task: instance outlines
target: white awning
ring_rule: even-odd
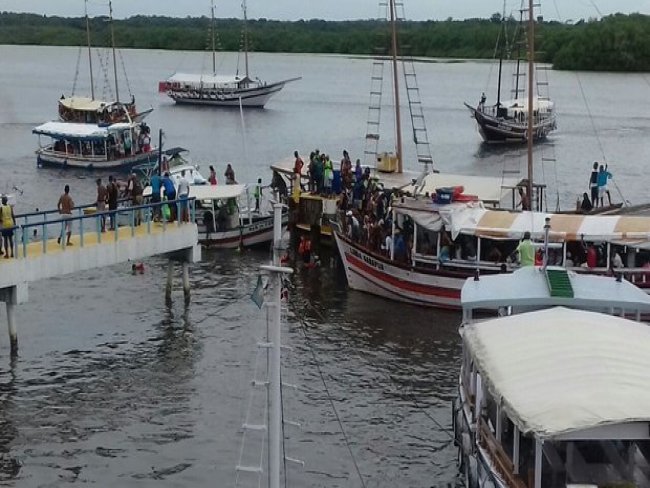
[[[189,196],[197,199],[198,200],[219,200],[239,197],[239,196],[246,193],[246,185],[240,184],[233,185],[190,185],[190,191]],[[147,186],[144,191],[144,196],[151,196],[151,187]]]
[[[71,110],[84,111],[99,111],[113,103],[102,100],[93,99],[86,97],[67,97],[59,99],[59,104]]]
[[[557,307],[549,309],[490,320],[466,326],[462,330],[464,341],[484,382],[495,400],[502,405],[504,411],[523,433],[531,433],[540,438],[552,438],[560,435],[600,426],[632,422],[650,422],[650,389],[648,385],[648,373],[650,369],[650,329],[647,325],[608,315]]]
[[[168,83],[177,83],[195,85],[236,85],[247,79],[245,77],[232,75],[218,75],[202,74],[180,73],[176,73],[166,80]]]
[[[75,138],[102,139],[108,136],[108,128],[94,124],[51,121],[43,124],[34,128],[32,132],[36,134],[40,134],[55,137],[65,138],[66,137]]]
[[[500,204],[504,198],[511,196],[512,190],[515,187],[521,182],[521,178],[503,177],[488,177],[464,175],[441,173],[431,173],[425,177],[423,185],[420,194],[424,194],[428,193],[433,196],[438,188],[463,186],[465,195],[474,195],[481,201],[491,204]],[[416,186],[410,186],[403,189],[414,194]]]

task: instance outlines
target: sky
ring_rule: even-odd
[[[263,18],[283,20],[293,20],[319,18],[329,20],[364,19],[377,17],[379,0],[247,0],[249,18]],[[650,0],[544,0],[541,11],[545,18],[566,21],[599,16],[617,12],[628,13],[637,12],[650,14]],[[487,17],[503,9],[503,0],[404,0],[406,19],[418,20],[455,18]],[[210,0],[112,0],[115,18],[122,18],[134,15],[160,15],[178,17],[210,15]],[[84,0],[0,0],[0,11],[25,12],[72,17],[83,15]],[[217,17],[240,17],[241,0],[215,0]],[[107,14],[108,0],[88,0],[88,9],[91,16]],[[508,14],[519,8],[520,0],[506,0],[506,10]]]

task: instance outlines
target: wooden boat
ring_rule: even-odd
[[[650,232],[650,217],[619,215],[587,215],[553,214],[541,212],[519,212],[487,209],[479,202],[463,202],[440,205],[432,203],[430,199],[406,200],[394,203],[392,209],[392,245],[389,251],[371,247],[361,242],[356,242],[342,230],[334,233],[338,249],[350,288],[402,302],[440,308],[460,308],[460,291],[466,279],[478,273],[482,275],[513,271],[519,266],[508,259],[525,233],[529,231],[541,250],[547,226],[553,229],[550,237],[554,246],[549,252],[560,265],[570,264],[576,272],[587,274],[606,274],[612,272],[611,264],[617,253],[626,267],[614,270],[644,289],[650,291],[650,274],[645,266],[648,255]],[[588,267],[576,256],[595,244],[600,244],[603,250],[600,262],[594,267]],[[412,243],[408,246],[404,243],[406,254],[400,255],[396,248],[397,241],[412,236]],[[404,235],[395,231],[397,222],[402,222],[402,228],[413,228]]]
[[[37,163],[39,167],[51,166],[65,168],[80,168],[94,170],[101,170],[108,169],[125,171],[139,165],[150,165],[155,163],[159,157],[155,147],[145,145],[140,147],[137,142],[141,134],[148,134],[149,127],[142,123],[129,123],[123,122],[112,124],[107,126],[94,124],[63,122],[47,122],[33,129],[33,133],[39,135],[39,142],[37,152]],[[42,137],[47,137],[46,141],[42,142]]]
[[[512,273],[467,280],[462,290],[463,320],[461,331],[463,350],[457,398],[453,410],[454,437],[459,448],[459,465],[468,488],[508,488],[646,486],[650,483],[650,395],[645,381],[650,364],[650,327],[620,316],[625,315],[638,319],[650,313],[650,297],[630,283],[613,277],[585,276],[554,267],[543,268],[527,267]],[[479,320],[485,311],[499,312],[500,318]]]
[[[63,122],[68,122],[109,125],[120,122],[142,122],[147,115],[152,112],[153,108],[141,112],[137,111],[135,97],[131,95],[130,101],[120,101],[117,77],[117,67],[115,51],[115,42],[113,30],[112,2],[109,0],[109,18],[113,59],[113,72],[115,79],[115,100],[103,100],[96,98],[94,85],[92,48],[90,29],[90,25],[87,8],[88,0],[85,0],[85,17],[89,72],[91,93],[90,97],[80,96],[61,96],[58,102],[58,111],[59,119]]]
[[[158,91],[164,93],[178,104],[186,104],[233,107],[252,107],[263,108],[270,98],[281,90],[288,83],[302,78],[296,77],[276,82],[268,82],[249,76],[248,49],[247,16],[246,1],[242,2],[244,31],[243,29],[244,45],[245,71],[244,75],[217,75],[216,63],[214,23],[214,2],[211,11],[212,69],[212,74],[176,73],[159,83]]]
[[[522,69],[523,60],[518,53],[513,78],[514,86],[512,90],[513,98],[504,100],[501,98],[504,58],[511,49],[506,44],[506,25],[509,21],[504,11],[502,18],[502,27],[497,48],[499,52],[499,62],[496,101],[493,105],[487,103],[484,92],[477,106],[465,103],[478,126],[479,132],[486,143],[525,143],[530,136],[533,141],[543,139],[557,127],[555,107],[548,94],[548,81],[540,79],[540,72],[546,67],[538,66],[528,73],[528,86],[524,87],[525,74]],[[522,1],[520,26],[518,30],[523,33],[527,30],[528,39],[515,39],[517,46],[516,52],[534,52],[534,26],[523,17],[525,10]],[[532,103],[527,102],[527,92],[531,94]],[[518,48],[528,42],[528,50]],[[531,6],[530,17],[534,15]],[[534,85],[537,89],[533,95]],[[534,56],[530,56],[531,64]]]

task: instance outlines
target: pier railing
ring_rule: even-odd
[[[97,204],[82,205],[73,209],[73,214],[63,216],[56,210],[39,211],[15,215],[16,224],[14,228],[14,255],[16,259],[23,259],[28,256],[28,245],[41,241],[41,254],[47,254],[49,241],[58,236],[60,240],[57,245],[65,249],[67,237],[66,227],[68,223],[76,241],[74,245],[82,247],[86,244],[99,244],[112,240],[117,243],[120,239],[135,237],[137,227],[143,226],[145,234],[151,234],[154,226],[161,227],[163,232],[171,225],[180,226],[185,223],[182,219],[184,206],[187,208],[188,221],[192,223],[196,221],[196,198],[191,198],[120,207],[115,210],[91,211]],[[174,219],[167,218],[164,207],[168,207],[173,218],[172,207],[176,210]],[[124,234],[123,229],[131,229]],[[110,221],[110,228],[106,228]]]

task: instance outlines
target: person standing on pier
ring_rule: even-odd
[[[101,232],[106,232],[106,217],[103,213],[106,209],[106,203],[108,199],[108,192],[106,187],[102,183],[101,177],[96,180],[97,186],[97,192],[96,211],[101,214]]]
[[[66,245],[71,247],[71,221],[72,211],[74,207],[74,203],[69,194],[70,190],[69,185],[65,185],[64,192],[59,199],[57,206],[62,219],[61,233],[57,241],[59,245],[65,233],[67,235]]]
[[[14,258],[14,242],[13,238],[14,234],[15,220],[12,207],[8,203],[8,197],[4,194],[1,199],[2,205],[0,205],[0,220],[2,228],[2,240],[4,241],[5,255],[5,259]]]
[[[117,214],[116,212],[118,205],[119,190],[117,185],[113,176],[111,175],[109,178],[109,183],[107,188],[108,198],[108,208],[111,213],[111,223],[110,230],[115,230],[116,226]]]

